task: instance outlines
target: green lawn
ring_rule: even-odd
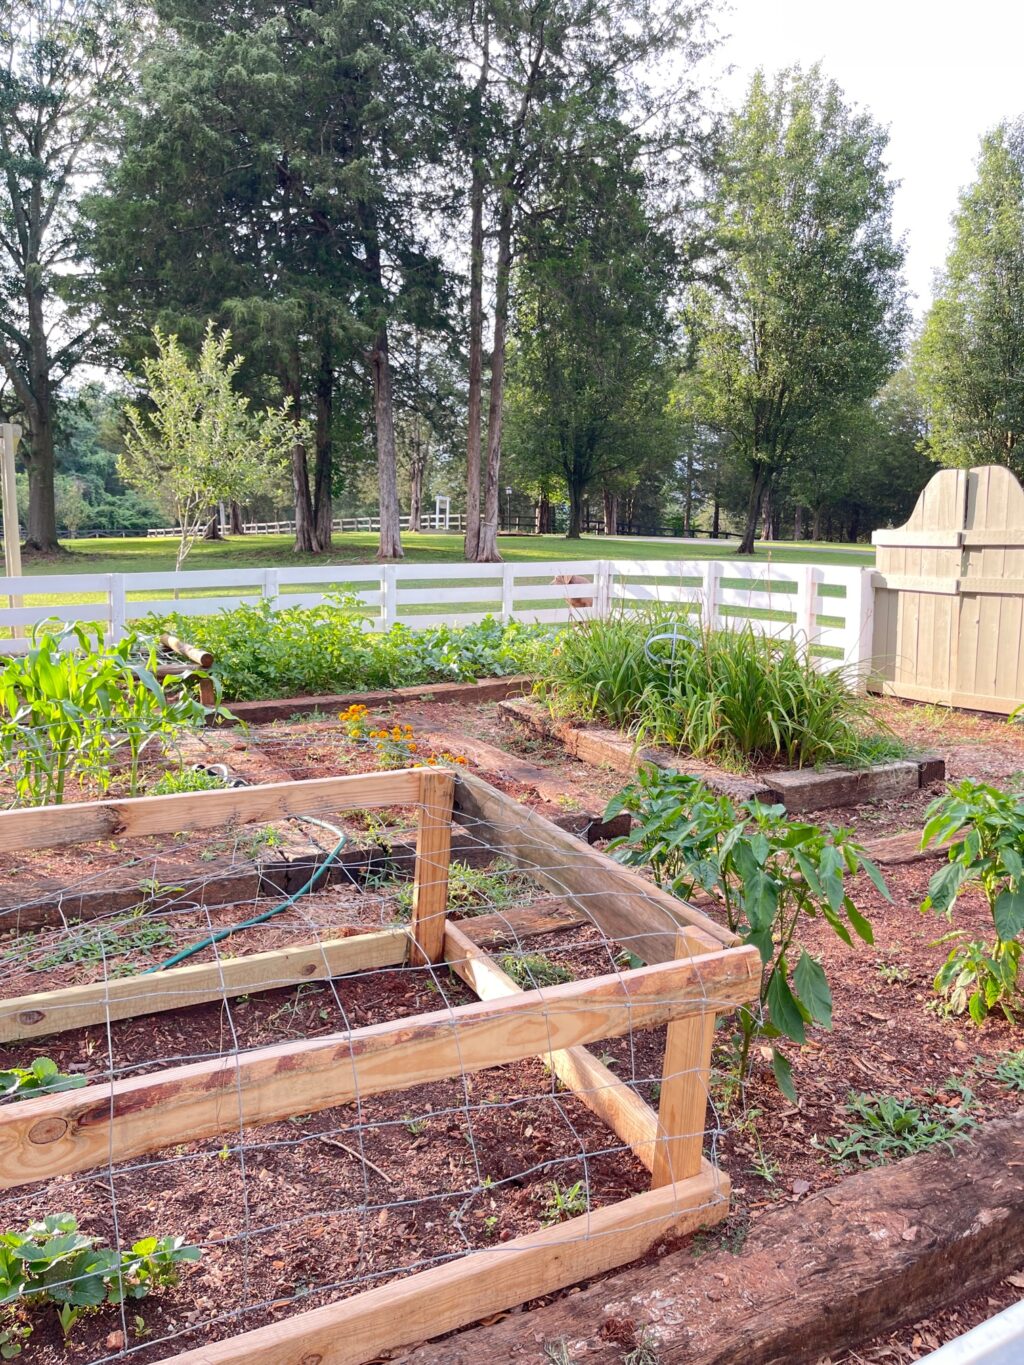
[[[220,542],[199,542],[184,564],[187,570],[373,563],[377,544],[376,533],[335,534],[333,551],[328,557],[294,553],[290,535],[251,535]],[[640,560],[735,558],[721,542],[709,541],[686,545],[663,540],[631,540],[588,537],[573,542],[561,536],[505,536],[500,539],[501,554],[510,561],[598,559]],[[83,573],[150,572],[173,571],[176,545],[173,540],[140,538],[76,540],[66,543],[67,555],[43,559],[26,556],[22,568],[25,575]],[[759,545],[753,558],[759,562],[800,563],[819,561],[827,564],[867,566],[875,561],[872,547],[779,543]],[[405,562],[429,564],[462,560],[462,536],[451,534],[430,533],[404,536]]]

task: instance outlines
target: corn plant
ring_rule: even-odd
[[[71,1214],[56,1214],[30,1224],[23,1230],[8,1229],[0,1234],[0,1322],[6,1337],[4,1359],[16,1355],[33,1328],[22,1312],[53,1304],[65,1338],[84,1311],[147,1296],[152,1290],[177,1284],[182,1263],[199,1260],[201,1253],[198,1247],[185,1245],[182,1237],[143,1238],[124,1251],[102,1245],[99,1238],[79,1232],[77,1221]]]
[[[741,1083],[748,1074],[751,1045],[757,1036],[804,1043],[808,1023],[832,1027],[832,996],[823,967],[807,950],[795,947],[802,924],[820,916],[843,942],[852,947],[851,932],[866,943],[873,943],[872,927],[849,895],[844,879],[864,870],[880,893],[891,900],[881,873],[847,831],[787,820],[784,806],[766,806],[753,800],[736,806],[727,796],[716,796],[695,778],[645,767],[634,784],[612,800],[605,813],[606,820],[627,809],[639,822],[631,834],[608,845],[618,860],[632,866],[650,866],[659,884],[684,899],[700,889],[718,899],[729,927],[745,943],[756,945],[763,965],[758,1007],[739,1010],[736,1065]],[[772,1048],[773,1069],[779,1087],[787,1097],[796,1100],[790,1064],[777,1047]]]
[[[967,778],[928,806],[921,847],[949,841],[946,864],[933,875],[920,910],[941,913],[951,920],[959,895],[967,888],[979,889],[987,902],[996,936],[989,945],[956,929],[938,941],[955,943],[935,979],[934,988],[945,998],[952,1013],[968,1013],[979,1026],[997,1006],[1011,1022],[1014,1017],[1014,1003],[1019,993],[1019,973],[1022,947],[1020,936],[1024,926],[1024,798]]]
[[[0,770],[12,778],[19,804],[57,804],[63,802],[69,777],[91,784],[102,793],[110,789],[112,761],[118,753],[126,753],[130,794],[139,791],[140,761],[146,749],[158,740],[171,741],[184,730],[203,726],[209,712],[183,685],[171,692],[155,677],[158,664],[156,642],[132,632],[114,645],[105,644],[100,625],[44,623],[34,631],[27,653],[9,658],[0,671]]]

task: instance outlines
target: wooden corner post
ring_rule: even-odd
[[[411,931],[414,942],[412,960],[419,966],[443,961],[454,793],[454,777],[450,771],[424,769],[421,774],[419,819],[414,876]]]
[[[657,1131],[651,1182],[653,1188],[675,1183],[696,1175],[701,1167],[716,1011],[712,1007],[701,1013],[675,1020],[668,1025],[659,1103]],[[680,958],[690,957],[690,950],[681,934],[677,941],[677,953]]]

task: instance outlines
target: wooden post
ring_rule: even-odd
[[[452,772],[423,770],[422,776],[412,909],[413,961],[419,965],[443,961],[454,792],[454,780]]]
[[[701,1169],[702,1151],[706,1117],[707,1095],[715,1021],[714,1009],[710,1008],[705,1012],[674,1021],[668,1025],[658,1115],[657,1141],[652,1172],[652,1189],[694,1176]],[[678,957],[689,957],[688,945],[681,937],[677,943]]]
[[[20,426],[12,424],[0,424],[0,492],[2,499],[5,575],[9,577],[20,577],[22,573],[20,542],[20,531],[17,507],[15,468],[15,455],[22,433]],[[11,594],[8,603],[13,610],[23,606],[23,597]],[[19,639],[24,633],[21,626],[12,626],[12,636]]]

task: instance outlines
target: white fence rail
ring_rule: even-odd
[[[426,531],[448,531],[460,534],[463,530],[463,513],[425,513],[421,514],[421,530]],[[332,522],[332,530],[338,532],[378,532],[380,528],[380,517],[365,517],[335,518]],[[247,534],[295,534],[296,524],[294,520],[243,522],[243,532]],[[177,538],[180,534],[180,527],[167,527],[149,528],[146,533],[148,538]],[[404,514],[400,519],[400,527],[404,532],[409,529],[410,517]],[[225,524],[221,526],[221,534],[228,535],[230,528]]]
[[[606,615],[616,610],[670,607],[719,627],[737,627],[749,623],[762,632],[807,642],[815,657],[863,668],[871,654],[872,570],[821,565],[781,565],[724,561],[568,561],[479,564],[458,563],[365,565],[88,575],[31,576],[0,579],[0,598],[20,599],[17,606],[0,607],[0,653],[24,652],[29,628],[46,619],[103,623],[107,637],[117,639],[132,622],[155,612],[200,616],[267,600],[275,609],[316,606],[337,593],[350,593],[366,612],[368,630],[386,630],[399,621],[413,629],[442,624],[467,625],[491,615],[507,621],[559,623]]]

